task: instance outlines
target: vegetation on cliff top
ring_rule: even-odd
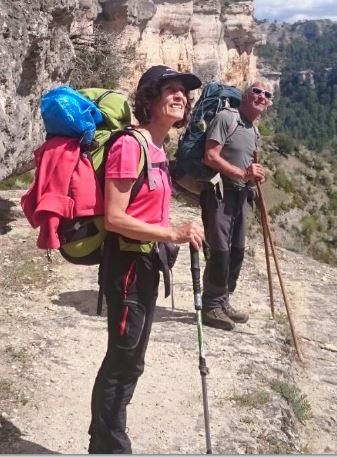
[[[269,188],[270,213],[281,234],[280,243],[286,247],[307,252],[318,260],[337,265],[337,120],[337,23],[317,24],[313,21],[306,33],[300,34],[300,29],[296,25],[288,26],[288,36],[284,25],[279,26],[272,24],[269,33],[279,35],[281,40],[269,39],[266,44],[257,47],[258,55],[264,65],[281,72],[280,88],[275,98],[273,108],[260,126],[260,131],[264,139],[264,160],[271,172]],[[283,191],[283,198],[274,198],[279,190]],[[281,153],[275,156],[275,151]]]
[[[281,40],[278,45],[271,42],[257,47],[258,56],[271,68],[281,72],[280,91],[276,98],[273,110],[274,127],[276,132],[288,136],[296,144],[302,144],[311,149],[319,151],[326,148],[335,155],[337,150],[337,23],[333,23],[323,32],[296,38],[289,43]]]

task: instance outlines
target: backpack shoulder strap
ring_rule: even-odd
[[[132,188],[130,199],[130,203],[134,199],[141,187],[145,176],[147,177],[150,191],[153,191],[155,188],[155,183],[153,175],[153,165],[150,158],[149,151],[148,143],[146,139],[142,133],[135,129],[131,126],[127,126],[122,130],[113,133],[106,145],[104,153],[103,168],[103,173],[105,173],[105,166],[107,158],[107,153],[111,146],[113,142],[123,135],[129,135],[133,136],[138,143],[140,148],[140,158],[138,170],[138,177]],[[104,176],[103,179],[104,182]]]
[[[232,113],[232,117],[231,122],[228,129],[227,136],[227,140],[234,134],[240,123],[241,118],[238,110],[237,109],[229,108],[223,108]],[[257,151],[259,148],[259,144],[260,134],[257,127],[253,124],[253,128],[255,133],[255,147]]]
[[[126,134],[128,134],[134,137],[138,143],[140,147],[141,156],[139,166],[139,175],[143,169],[146,168],[146,172],[149,184],[150,191],[155,190],[155,184],[153,176],[152,167],[152,163],[150,159],[149,152],[148,143],[145,137],[142,133],[135,129],[130,126],[125,129]]]
[[[238,110],[230,108],[223,108],[225,109],[231,113],[231,122],[230,122],[227,134],[227,136],[226,140],[228,141],[233,135],[238,127],[240,120],[240,115],[238,111]]]

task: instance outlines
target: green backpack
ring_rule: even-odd
[[[104,123],[96,128],[95,140],[96,144],[96,148],[90,152],[94,168],[99,177],[103,170],[104,156],[107,142],[112,138],[112,134],[123,129],[131,124],[131,111],[125,96],[115,91],[98,88],[90,88],[86,89],[80,89],[78,92],[95,103],[103,115]]]
[[[93,167],[93,172],[97,175],[102,194],[104,193],[104,172],[107,154],[113,142],[123,135],[132,135],[139,143],[141,153],[138,171],[138,176],[131,193],[130,202],[134,199],[142,184],[144,177],[142,171],[146,169],[146,176],[149,181],[150,190],[154,188],[154,184],[151,169],[151,163],[149,159],[147,142],[140,132],[130,127],[131,119],[131,112],[125,96],[115,91],[98,88],[80,89],[81,94],[94,102],[103,115],[104,123],[99,125],[96,129],[95,140],[90,146],[86,145],[81,152],[79,162],[83,153],[89,156]],[[84,265],[101,264],[103,244],[107,234],[104,225],[104,215],[79,217],[72,219],[62,219],[59,228],[58,233],[61,245],[59,249],[62,256],[68,261],[75,264]]]
[[[102,281],[104,266],[104,245],[108,245],[108,237],[104,225],[104,181],[106,159],[113,142],[123,135],[132,135],[140,146],[140,157],[137,178],[131,190],[130,202],[135,198],[146,179],[150,191],[156,189],[152,169],[167,163],[151,163],[147,142],[141,133],[131,127],[131,111],[125,96],[115,91],[98,88],[75,90],[69,86],[58,86],[43,95],[41,101],[41,113],[46,133],[46,149],[41,148],[42,153],[48,150],[44,166],[48,169],[48,161],[53,159],[52,149],[57,142],[53,142],[53,138],[61,138],[66,142],[68,138],[77,138],[80,146],[76,148],[76,157],[72,157],[74,165],[69,181],[69,174],[65,173],[67,181],[66,188],[67,196],[71,197],[74,209],[79,208],[89,215],[72,218],[61,218],[57,230],[60,243],[59,251],[66,260],[74,264],[83,265],[99,265],[99,293],[97,309],[99,315],[102,310],[103,292]],[[21,199],[21,203],[24,213],[33,227],[38,227],[32,221],[31,213],[36,202],[31,199],[38,184],[41,160],[36,165],[35,179],[31,187]],[[139,252],[149,252],[153,247],[153,243],[131,243],[125,238],[123,248]],[[63,175],[61,169],[57,169],[56,177],[59,181]],[[60,160],[60,168],[65,163]],[[90,185],[90,193],[85,192]],[[52,163],[53,171],[57,165]]]

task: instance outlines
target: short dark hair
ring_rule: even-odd
[[[135,117],[140,124],[144,125],[148,124],[151,120],[151,106],[152,102],[159,100],[161,96],[161,91],[163,84],[167,81],[159,81],[152,83],[146,84],[142,84],[133,95],[133,112]],[[183,119],[180,121],[178,121],[172,126],[176,128],[180,128],[186,125],[188,120],[191,109],[191,100],[189,95],[189,91],[186,91],[187,102],[186,105]]]

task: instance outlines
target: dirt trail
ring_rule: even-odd
[[[251,319],[246,325],[238,325],[232,333],[204,327],[207,348],[208,384],[213,452],[224,454],[251,453],[337,453],[337,344],[336,269],[291,252],[278,249],[278,258],[291,305],[300,344],[303,349],[305,364],[298,363],[292,345],[283,303],[275,274],[276,320],[270,320],[270,314],[263,245],[260,239],[249,242],[242,276],[232,304],[250,311]],[[20,197],[18,192],[1,192],[0,199],[3,217],[0,251],[2,296],[0,312],[1,334],[0,363],[0,453],[45,453],[82,454],[87,452],[91,389],[105,350],[106,340],[106,316],[96,316],[97,284],[97,267],[78,267],[68,264],[56,253],[51,265],[35,246],[36,235],[16,207]],[[198,368],[198,348],[188,248],[183,246],[174,272],[176,311],[172,312],[170,299],[164,299],[161,290],[146,362],[146,368],[129,409],[129,429],[135,454],[205,454],[205,443],[200,374]],[[174,202],[172,209],[172,220],[199,218],[198,211]]]

